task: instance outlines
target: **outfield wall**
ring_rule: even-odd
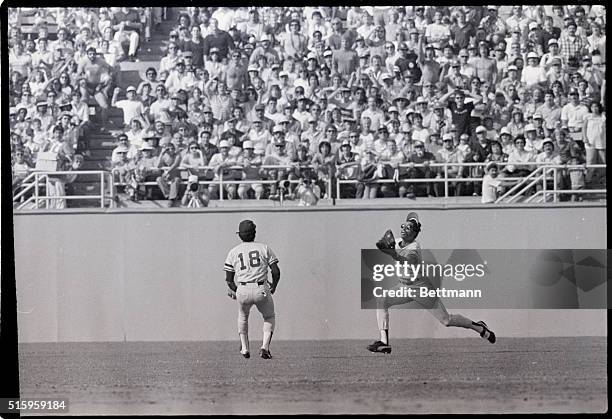
[[[15,214],[14,223],[19,336],[21,342],[52,341],[144,341],[236,339],[236,303],[227,298],[222,266],[228,250],[240,241],[235,233],[239,220],[252,218],[258,226],[258,240],[268,243],[279,256],[282,280],[275,298],[277,321],[276,339],[370,338],[376,336],[375,312],[360,309],[360,249],[372,246],[386,228],[392,227],[397,231],[408,210],[404,209],[293,209],[231,211],[129,212],[125,211]],[[459,208],[419,209],[423,230],[420,243],[427,248],[606,248],[606,207],[512,208]],[[606,334],[606,310],[474,310],[466,313],[495,325],[499,334],[508,336]],[[393,316],[394,337],[429,337],[470,336],[466,331],[443,329],[426,313],[412,310]],[[254,308],[251,329],[253,339],[259,339],[261,320]]]

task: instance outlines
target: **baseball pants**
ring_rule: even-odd
[[[264,332],[268,331],[273,333],[275,325],[275,320],[274,303],[267,280],[262,286],[255,283],[238,284],[236,295],[236,299],[239,305],[238,322],[238,333],[248,333],[248,318],[252,306],[255,305],[264,318]]]
[[[426,309],[444,326],[451,326],[469,328],[471,324],[470,320],[458,314],[449,314],[442,302],[438,297],[415,297],[413,298],[406,297],[402,298],[382,298],[378,299],[378,307],[376,311],[379,330],[389,330],[389,307],[408,303],[412,302],[416,302],[421,308]],[[427,287],[430,289],[435,289],[428,280],[409,285],[398,283],[396,287],[398,289],[404,286],[412,288]]]

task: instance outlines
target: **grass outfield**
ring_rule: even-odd
[[[118,414],[222,414],[307,413],[438,413],[607,412],[607,337],[589,337],[585,338],[501,338],[494,346],[479,338],[455,339],[405,339],[392,341],[393,353],[389,355],[369,353],[365,348],[367,341],[348,340],[326,341],[274,341],[270,349],[275,359],[265,361],[257,356],[259,342],[251,341],[252,358],[246,361],[238,353],[238,342],[37,343],[20,344],[20,376],[22,397],[68,398],[71,415]]]

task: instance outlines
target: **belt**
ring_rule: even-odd
[[[263,285],[265,284],[265,280],[261,280],[263,281],[257,281],[256,284],[259,285]],[[251,283],[245,282],[239,282],[239,285],[245,286],[246,285]]]
[[[570,127],[568,128],[569,132],[574,133],[580,132],[582,131],[582,127]]]

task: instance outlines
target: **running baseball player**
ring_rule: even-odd
[[[256,227],[253,221],[249,220],[240,221],[238,234],[242,242],[230,250],[225,261],[224,268],[229,289],[228,296],[239,303],[238,322],[238,331],[241,345],[240,352],[244,358],[250,358],[248,331],[248,319],[251,307],[255,305],[264,318],[263,330],[263,342],[259,355],[266,360],[272,358],[269,348],[275,326],[275,319],[274,304],[272,296],[276,290],[280,279],[280,271],[278,265],[278,259],[270,247],[263,243],[255,242]],[[272,275],[272,285],[268,281],[268,267]]]
[[[460,314],[449,314],[441,300],[437,297],[417,297],[411,298],[381,298],[377,300],[378,307],[376,311],[378,326],[380,333],[380,339],[367,346],[368,351],[379,353],[391,353],[391,347],[389,341],[389,307],[414,301],[427,310],[443,325],[449,327],[460,327],[474,330],[491,343],[495,343],[496,339],[495,335],[483,321],[474,322]],[[390,229],[376,244],[378,248],[400,262],[406,261],[410,264],[419,265],[422,261],[422,249],[416,239],[422,228],[416,213],[412,212],[407,215],[405,223],[401,224],[401,239],[396,241]],[[399,277],[398,287],[425,287],[434,288],[427,277],[416,278],[414,282],[409,279]]]

